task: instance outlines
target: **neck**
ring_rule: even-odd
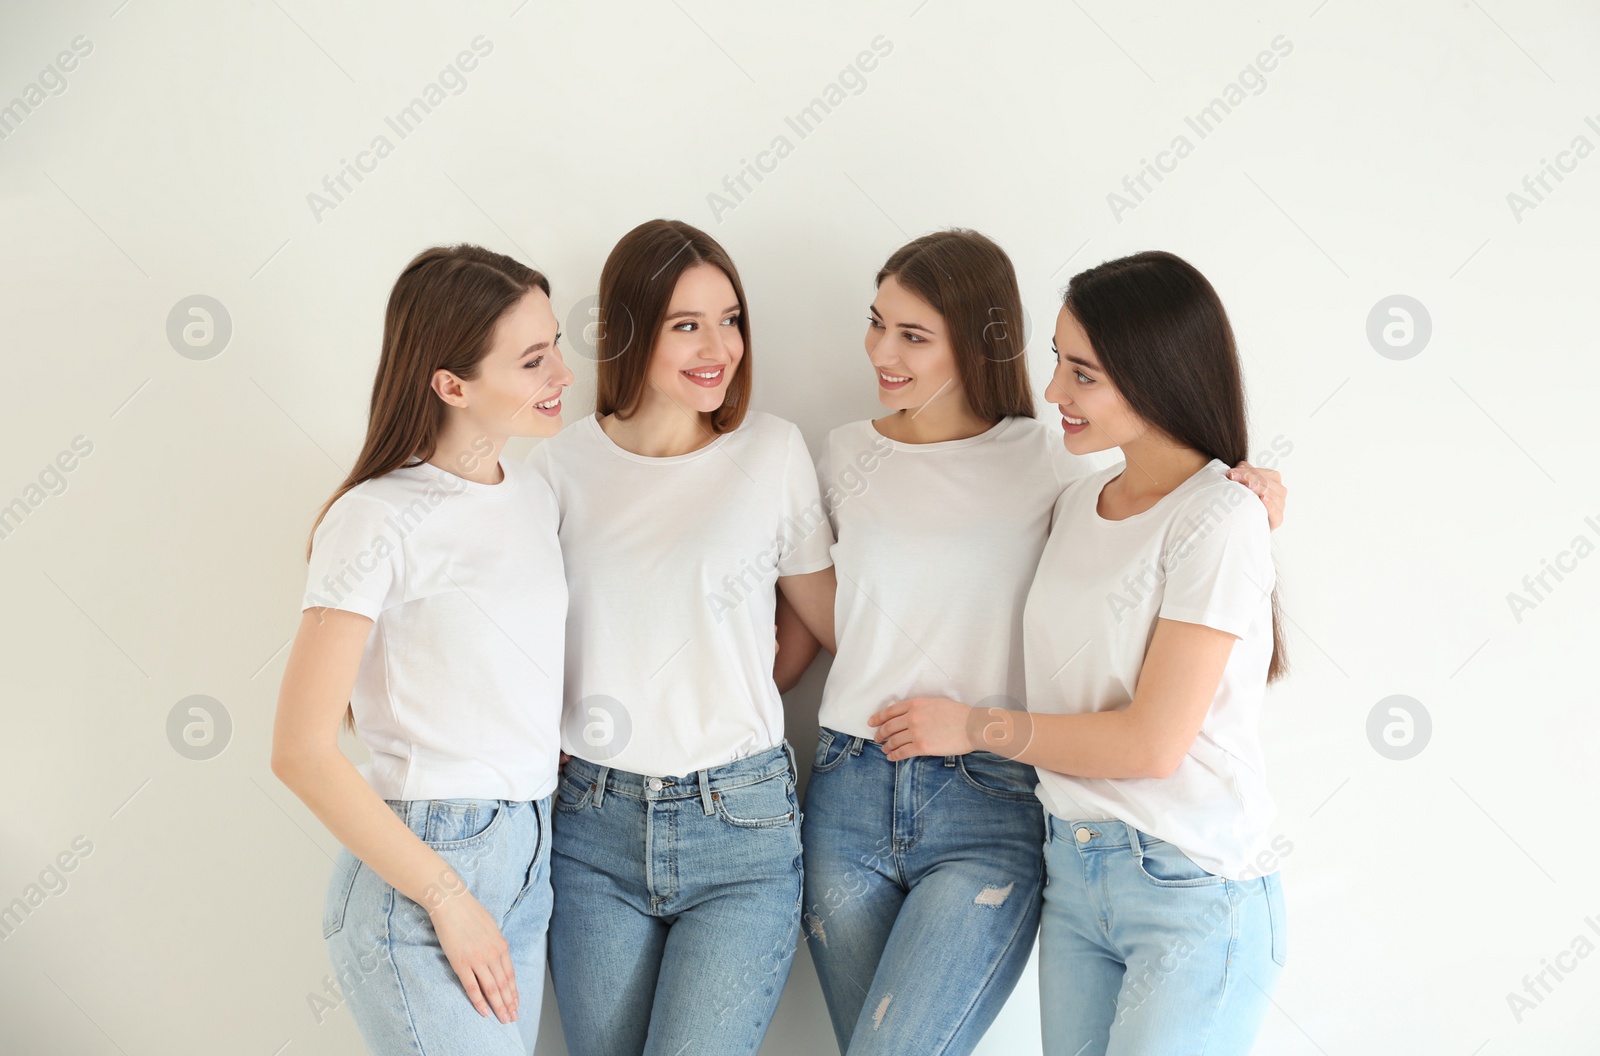
[[[1153,430],[1136,440],[1121,446],[1127,467],[1109,487],[1133,505],[1152,504],[1173,490],[1211,461],[1205,454],[1161,436],[1152,435]]]
[[[632,453],[648,457],[669,457],[690,453],[710,443],[717,437],[710,424],[710,416],[678,404],[647,388],[636,411],[626,419],[618,418],[614,413],[600,418],[600,426],[610,439]]]
[[[904,443],[923,444],[970,438],[986,431],[995,424],[974,414],[962,395],[957,399],[934,400],[917,409],[900,410],[876,421],[884,435]]]
[[[508,437],[484,432],[460,416],[452,414],[447,417],[446,423],[437,440],[434,452],[426,461],[430,464],[463,478],[481,484],[499,484],[504,477],[498,461]]]

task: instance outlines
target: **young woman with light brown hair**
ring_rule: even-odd
[[[501,254],[465,245],[425,250],[407,265],[390,293],[365,442],[354,467],[316,519],[301,621],[280,687],[271,769],[342,842],[324,900],[323,928],[341,994],[372,1053],[532,1053],[538,1025],[550,907],[551,794],[556,784],[566,587],[557,537],[555,499],[541,476],[501,455],[508,438],[549,436],[560,427],[561,393],[569,383],[545,276]],[[372,754],[359,770],[343,755],[337,741],[343,718]]]

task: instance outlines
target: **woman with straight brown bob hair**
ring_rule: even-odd
[[[752,377],[749,316],[742,284],[728,253],[706,233],[678,221],[652,220],[625,234],[606,260],[600,280],[597,411],[536,448],[531,461],[556,492],[570,598],[562,747],[569,755],[555,801],[551,967],[567,1044],[574,1056],[752,1053],[759,1046],[788,974],[799,934],[802,870],[795,768],[774,676],[774,612],[779,589],[816,634],[831,633],[831,536],[807,447],[794,424],[748,408]]]

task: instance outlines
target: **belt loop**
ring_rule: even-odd
[[[797,783],[798,779],[798,769],[794,752],[792,747],[786,738],[781,742],[787,759],[789,770],[789,779],[791,784]]]
[[[957,757],[953,755],[944,756],[943,766],[949,768],[955,766]]]
[[[1128,834],[1131,851],[1136,862],[1142,862],[1143,854],[1141,835],[1140,831],[1131,824],[1123,822]]]
[[[850,741],[849,746],[849,750],[852,755],[857,756],[861,755],[866,738],[859,736],[853,736]]]
[[[595,781],[595,792],[593,800],[594,807],[598,809],[603,805],[603,800],[610,769],[610,766],[600,765],[597,770]]]
[[[699,783],[701,800],[705,815],[710,816],[715,813],[713,802],[711,796],[710,779],[708,769],[701,769],[697,772]]]

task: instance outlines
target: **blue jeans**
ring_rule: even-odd
[[[780,998],[798,942],[802,869],[794,762],[786,742],[751,756],[689,775],[651,778],[571,757],[555,796],[555,831],[551,866],[557,900],[552,925],[551,970],[566,1041],[572,1056],[725,1056],[756,1053]]]
[[[1119,821],[1065,821],[1050,816],[1039,975],[1044,1054],[1054,1056],[1242,1056],[1250,1051],[1285,961],[1285,923],[1283,898],[1278,873],[1236,882],[1204,871],[1178,848]]]
[[[407,1052],[443,1056],[478,1054],[532,1055],[539,1026],[546,957],[546,935],[552,904],[549,863],[551,844],[551,797],[533,801],[478,799],[385,801],[414,833],[445,859],[453,873],[441,876],[424,901],[456,892],[462,884],[496,920],[509,945],[520,1007],[517,1020],[507,1024],[477,1011],[439,944],[426,907],[402,895],[345,848],[336,859],[325,901],[323,925],[340,997],[346,1002],[370,1052],[387,1056]]]
[[[1027,963],[1037,932],[1043,876],[1043,807],[1034,794],[1035,769],[984,751],[950,758],[920,757],[891,763],[878,743],[823,727],[819,735],[804,817],[806,936],[841,1052],[854,1056],[895,1053],[940,1056],[970,1053],[1003,1006]]]

